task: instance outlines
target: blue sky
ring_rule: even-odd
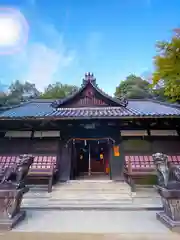
[[[155,44],[157,40],[166,40],[170,38],[172,34],[171,29],[179,27],[180,21],[180,0],[52,0],[0,0],[1,7],[6,6],[13,7],[20,10],[24,15],[29,25],[29,39],[27,45],[22,48],[20,52],[9,55],[0,55],[0,62],[1,65],[0,78],[1,83],[8,84],[16,79],[25,80],[36,83],[37,87],[42,89],[50,83],[57,81],[70,84],[80,85],[85,72],[89,71],[94,73],[98,84],[102,89],[112,95],[116,86],[129,74],[133,73],[139,75],[152,71],[153,67],[153,57],[156,53]]]

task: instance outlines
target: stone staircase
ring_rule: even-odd
[[[54,186],[52,193],[43,192],[31,191],[25,195],[23,202],[23,207],[34,208],[47,208],[70,209],[106,209],[110,208],[114,209],[126,205],[132,205],[132,200],[131,191],[129,185],[124,182],[116,182],[108,180],[75,180],[64,183],[60,183]]]

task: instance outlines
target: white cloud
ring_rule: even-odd
[[[39,90],[43,90],[48,84],[61,79],[54,79],[55,75],[61,76],[61,72],[64,68],[70,66],[74,62],[76,55],[75,51],[68,50],[64,41],[62,34],[57,31],[53,25],[45,25],[41,25],[42,36],[44,40],[43,42],[39,42],[29,43],[24,50],[20,54],[13,57],[13,61],[12,66],[15,71],[20,78],[20,80],[28,81],[36,84],[36,86]]]

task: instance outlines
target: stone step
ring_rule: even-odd
[[[29,192],[23,196],[25,197],[23,198],[56,198],[60,199],[69,198],[82,198],[87,199],[87,198],[91,199],[106,198],[114,198],[112,199],[121,198],[128,198],[133,196],[132,193],[128,192],[106,192],[108,191],[100,192],[92,192],[86,191],[74,192],[58,191],[56,192],[49,193]]]
[[[51,196],[46,196],[36,195],[32,194],[32,195],[29,194],[24,196],[24,199],[47,199],[58,200],[56,199],[63,200],[74,200],[78,199],[85,200],[93,200],[91,201],[100,200],[109,200],[114,199],[112,200],[127,199],[132,199],[131,195],[129,194],[96,194],[91,195],[89,194],[81,195],[83,194],[70,195],[64,194],[66,195],[61,195],[59,194]]]
[[[107,197],[103,195],[103,197],[99,198],[95,198],[95,195],[91,196],[91,194],[90,194],[83,198],[78,196],[79,195],[73,196],[71,199],[70,197],[66,198],[66,196],[60,195],[56,198],[53,196],[45,198],[39,198],[39,199],[35,197],[29,198],[29,196],[24,198],[22,204],[23,208],[37,209],[35,208],[41,209],[39,208],[48,209],[64,209],[73,210],[92,209],[90,210],[97,209],[106,209],[110,210],[117,209],[121,210],[128,209],[138,209],[149,208],[151,209],[159,207],[159,209],[162,205],[160,199],[154,198],[134,198],[130,196],[129,195],[123,198],[122,196],[120,197],[116,196],[117,198],[114,197],[114,193]]]
[[[110,196],[93,196],[95,197],[91,196],[92,197],[88,196],[70,196],[72,197],[68,196],[70,197],[65,196],[59,197],[53,197],[50,199],[55,200],[79,200],[77,199],[86,200],[92,201],[105,200],[118,200],[131,199],[131,197],[127,195],[123,196],[121,196],[114,198],[116,197]]]
[[[35,209],[41,209],[39,208],[46,209],[53,209],[53,208],[57,209],[76,210],[84,210],[88,209],[95,210],[99,209],[100,210],[106,209],[113,210],[135,210],[139,209],[140,210],[147,209],[151,210],[152,209],[161,209],[162,211],[162,205],[158,204],[135,204],[131,202],[122,202],[116,203],[112,202],[104,203],[93,203],[95,204],[89,203],[80,204],[78,203],[66,203],[52,202],[47,204],[42,202],[41,204],[33,203],[27,203],[23,202],[22,204],[22,208]]]
[[[100,186],[96,185],[98,186],[90,185],[84,185],[80,186],[76,185],[68,185],[70,186],[66,185],[68,186],[60,186],[52,188],[54,189],[92,189],[90,190],[97,189],[130,189],[128,190],[132,189],[130,187],[125,185],[126,186],[121,185],[117,186],[117,185],[115,186],[111,185],[107,186],[99,185]]]
[[[100,208],[109,207],[125,204],[132,204],[132,197],[131,193],[130,188],[127,184],[123,182],[103,181],[86,181],[79,180],[81,181],[71,181],[64,183],[60,183],[54,186],[52,193],[43,192],[39,193],[38,191],[31,191],[25,195],[23,202],[23,206],[30,207],[39,207],[43,206],[44,207],[48,206],[64,208],[64,207],[69,208],[92,208],[90,209],[96,208]]]
[[[131,189],[130,186],[126,185],[103,185],[105,184],[99,185],[94,185],[96,184],[91,185],[87,184],[79,185],[70,185],[66,184],[68,185],[61,185],[53,186],[53,189],[89,189],[87,188],[92,189],[129,189],[129,190]]]
[[[80,181],[78,182],[72,181],[64,183],[59,183],[54,186],[55,187],[61,186],[62,188],[63,186],[67,187],[71,186],[76,187],[74,186],[79,187],[86,186],[84,187],[92,186],[93,188],[104,187],[118,187],[122,186],[125,187],[125,186],[129,187],[129,185],[127,183],[123,182],[110,182],[104,181],[106,182],[94,181],[93,182],[87,181],[86,182]]]
[[[71,191],[75,192],[76,191],[82,191],[97,192],[99,191],[104,192],[106,191],[111,192],[131,192],[131,190],[127,188],[74,188],[76,187],[70,188],[64,188],[58,187],[60,188],[53,189],[53,192],[62,191],[60,192],[67,191],[67,192]]]
[[[81,187],[82,188],[74,186],[72,187],[63,187],[59,186],[58,188],[53,188],[53,192],[62,191],[60,192],[65,191],[74,191],[72,192],[77,191],[83,191],[96,192],[101,191],[105,192],[103,191],[114,192],[131,192],[130,188],[126,187],[112,187],[112,186],[107,188],[106,186],[106,188],[101,186],[99,188],[97,187],[89,187],[91,186]]]
[[[64,191],[58,190],[60,191],[55,191],[50,195],[53,197],[57,198],[65,196],[70,197],[75,196],[79,196],[83,197],[90,196],[90,198],[108,196],[106,197],[111,196],[117,198],[126,196],[130,196],[132,195],[130,191],[124,191],[126,190],[120,191],[109,191],[103,190],[105,191],[100,190],[98,191],[90,191],[86,190],[80,191]]]
[[[71,201],[88,202],[86,201],[92,202],[96,202],[100,201],[102,202],[115,201],[113,202],[122,201],[132,201],[132,198],[128,196],[126,197],[118,198],[114,199],[116,198],[109,198],[111,197],[107,198],[106,197],[102,198],[78,198],[79,197],[73,198],[54,198],[48,199],[51,201],[69,201],[73,202]]]
[[[93,188],[104,187],[102,188],[120,187],[126,187],[130,188],[130,186],[128,184],[124,183],[118,184],[120,183],[110,183],[104,184],[106,183],[102,183],[96,182],[98,183],[85,183],[81,184],[71,183],[59,184],[52,186],[55,188],[60,186],[61,187],[71,187],[71,186],[75,187],[75,186],[80,188],[81,187],[86,186],[84,187],[89,186],[87,187],[92,186]]]
[[[48,205],[52,204],[63,205],[67,204],[74,205],[74,204],[77,205],[77,204],[81,205],[88,204],[92,205],[105,204],[113,204],[128,203],[132,203],[132,200],[130,199],[120,199],[115,201],[113,200],[95,200],[97,201],[87,200],[89,199],[85,200],[78,199],[72,200],[61,200],[57,199],[46,201],[47,200],[38,202],[35,200],[31,200],[27,199],[29,200],[23,200],[23,203],[26,204],[35,204],[39,205],[43,204]]]

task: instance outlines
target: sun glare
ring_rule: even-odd
[[[19,22],[15,21],[9,17],[0,17],[0,45],[3,46],[11,46],[15,44],[19,40],[20,34],[20,26]]]
[[[0,9],[0,54],[10,54],[17,50],[23,49],[22,48],[24,44],[26,44],[28,37],[28,32],[27,23],[23,15],[18,11],[14,9],[4,8]]]

